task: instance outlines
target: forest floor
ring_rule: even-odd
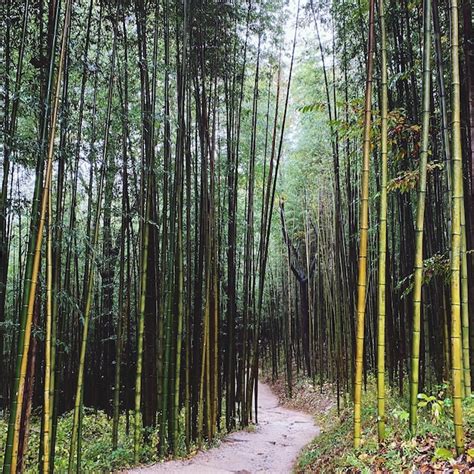
[[[386,403],[387,411],[386,440],[383,444],[378,444],[377,433],[376,385],[374,379],[369,378],[367,387],[363,394],[362,421],[363,436],[360,449],[353,450],[353,407],[351,402],[342,403],[339,413],[335,404],[327,410],[312,411],[320,428],[320,435],[301,452],[295,471],[299,473],[320,472],[334,472],[357,473],[374,472],[381,473],[402,472],[433,473],[461,473],[474,472],[474,396],[463,401],[463,405],[466,453],[457,457],[454,450],[452,412],[452,402],[449,395],[449,389],[446,384],[432,387],[428,395],[422,394],[419,411],[418,428],[418,436],[412,437],[408,427],[408,397],[386,387]],[[308,396],[299,396],[304,400]],[[429,401],[424,406],[423,401]]]
[[[439,473],[474,473],[474,395],[464,400],[463,405],[466,453],[460,456],[455,455],[453,441],[452,403],[448,384],[434,385],[424,394],[420,396],[418,427],[418,436],[413,437],[408,430],[407,394],[401,395],[397,391],[386,386],[386,402],[387,414],[386,441],[379,446],[377,435],[376,383],[373,377],[369,377],[363,395],[363,437],[360,449],[353,450],[353,406],[348,393],[341,397],[338,411],[335,386],[328,384],[313,384],[312,380],[293,371],[292,398],[288,397],[284,373],[273,382],[268,375],[266,380],[285,407],[304,411],[314,416],[319,429],[318,436],[301,451],[294,470],[298,474],[335,472],[354,473],[390,473],[394,472]]]
[[[258,472],[291,473],[299,453],[319,432],[319,428],[315,426],[313,417],[309,414],[282,406],[279,401],[278,397],[266,383],[259,383],[258,402],[258,424],[250,429],[231,433],[223,439],[218,447],[200,452],[191,458],[184,460],[176,460],[158,463],[150,466],[137,468],[128,471],[129,473],[182,472],[217,473],[253,473]]]

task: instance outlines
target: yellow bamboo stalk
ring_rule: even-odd
[[[369,13],[369,28],[367,72],[365,98],[364,130],[363,141],[363,158],[361,176],[360,215],[360,234],[358,268],[357,297],[357,319],[356,342],[355,369],[354,394],[354,447],[359,448],[361,436],[361,409],[364,336],[367,284],[367,267],[369,211],[369,182],[371,134],[372,96],[374,36],[374,0],[370,0]]]

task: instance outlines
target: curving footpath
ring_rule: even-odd
[[[291,473],[300,450],[319,434],[319,429],[314,425],[312,417],[307,414],[282,407],[268,385],[259,382],[259,423],[255,430],[251,432],[245,431],[233,432],[223,439],[219,446],[206,451],[202,451],[189,459],[168,461],[145,467],[136,468],[127,472],[139,474],[165,472],[172,473],[182,473],[191,472],[204,474],[209,473]]]

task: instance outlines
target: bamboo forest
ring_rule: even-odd
[[[468,0],[0,0],[0,464],[4,474],[130,472],[258,473],[361,472],[465,473],[474,471],[474,7]]]

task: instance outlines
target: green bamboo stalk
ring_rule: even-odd
[[[179,433],[179,421],[181,366],[182,340],[185,308],[184,307],[184,269],[183,246],[183,197],[184,175],[184,162],[186,131],[185,111],[186,89],[186,69],[187,47],[187,18],[188,10],[187,1],[185,0],[183,4],[183,39],[180,76],[178,83],[179,84],[178,101],[178,115],[180,124],[178,131],[176,157],[176,185],[175,185],[177,225],[176,246],[176,274],[175,274],[177,294],[176,317],[176,358],[174,378],[172,450],[175,451],[177,446]]]
[[[191,142],[189,128],[186,132],[185,142],[186,144],[185,154],[186,158],[185,162],[186,186],[186,289],[187,305],[185,309],[185,389],[184,395],[185,417],[185,439],[187,452],[189,453],[191,448],[191,433],[192,429],[191,424],[191,328],[192,290],[192,277],[191,279],[192,267],[191,230],[191,210],[192,206],[191,187]],[[186,88],[188,92],[186,106],[187,123],[191,125],[191,112],[190,87],[189,82]],[[187,0],[185,2],[185,12],[186,10]]]
[[[203,337],[201,359],[200,379],[199,386],[198,413],[198,424],[197,428],[198,446],[201,447],[203,440],[204,412],[205,387],[206,379],[205,375],[206,371],[208,356],[208,335],[209,305],[208,298],[206,298],[205,308],[203,322]],[[206,288],[208,287],[210,278],[208,273],[206,279]]]
[[[452,367],[453,402],[454,425],[456,450],[458,455],[464,453],[464,438],[462,414],[462,351],[461,318],[460,278],[461,250],[461,215],[463,195],[462,190],[462,160],[461,137],[460,104],[460,82],[459,49],[458,4],[457,0],[451,0],[451,52],[452,74],[452,151],[451,155],[453,167],[452,172],[453,179],[452,194],[451,258],[451,345]]]
[[[212,325],[213,329],[212,338],[212,361],[210,358],[210,370],[209,375],[210,392],[210,407],[211,407],[209,419],[210,429],[210,436],[212,440],[216,434],[218,419],[217,421],[218,403],[218,392],[219,370],[219,365],[218,363],[219,357],[218,353],[219,349],[218,341],[219,337],[219,296],[218,281],[217,258],[217,246],[216,237],[214,237],[214,247],[215,245],[213,261],[212,298],[213,302],[212,313]],[[218,233],[214,231],[214,236]]]
[[[386,266],[387,244],[387,189],[388,171],[387,154],[388,132],[388,98],[387,75],[387,52],[385,23],[384,0],[379,0],[379,14],[381,41],[381,142],[381,171],[379,225],[378,286],[378,316],[377,339],[377,382],[378,436],[379,442],[383,441],[385,437],[385,331],[386,307]]]
[[[162,241],[162,272],[166,274],[167,278],[164,284],[164,295],[161,305],[161,317],[159,323],[159,335],[160,339],[158,361],[158,369],[161,374],[161,383],[158,390],[159,392],[158,409],[161,410],[159,444],[160,455],[165,455],[165,441],[169,424],[169,419],[168,415],[170,359],[171,345],[171,320],[170,313],[172,292],[170,288],[173,277],[173,270],[170,264],[174,236],[169,227],[174,226],[174,219],[171,215],[174,211],[174,207],[169,205],[171,194],[169,187],[171,171],[171,149],[170,110],[169,75],[170,65],[169,0],[163,0],[164,64],[164,132],[163,136],[164,144],[164,170],[162,220],[163,224]],[[170,214],[168,222],[168,213]]]
[[[139,463],[139,458],[140,452],[139,448],[141,435],[141,421],[140,417],[143,357],[144,334],[145,318],[146,289],[147,283],[148,256],[149,240],[150,197],[147,191],[145,206],[145,220],[142,226],[142,251],[140,277],[139,307],[138,314],[137,352],[137,360],[135,386],[134,424],[134,459],[135,463]]]
[[[52,318],[53,306],[52,302],[53,298],[52,294],[53,290],[53,263],[52,240],[52,217],[51,194],[51,188],[49,188],[49,197],[47,231],[47,280],[46,303],[45,359],[44,380],[44,397],[43,420],[43,473],[48,474],[50,470],[51,438],[51,397],[52,349]]]
[[[174,386],[170,383],[170,379],[173,374],[171,368],[172,340],[173,336],[172,329],[172,299],[173,293],[170,287],[165,294],[163,321],[163,328],[164,332],[163,341],[163,364],[162,403],[161,408],[162,408],[160,428],[160,454],[165,455],[167,447],[165,440],[170,437],[170,429],[173,422],[172,418],[174,411],[170,413],[169,408],[170,397],[173,395]],[[170,280],[173,278],[173,267],[171,257],[168,255],[168,273]],[[174,247],[174,235],[170,231],[169,238],[170,249]],[[174,223],[174,217],[170,216],[170,221]],[[168,282],[164,284],[170,285]]]
[[[416,431],[419,382],[420,340],[421,312],[423,276],[423,242],[427,173],[427,163],[429,151],[430,104],[431,98],[430,84],[431,80],[431,0],[424,0],[423,14],[424,18],[423,63],[423,84],[422,117],[421,146],[419,165],[418,198],[417,206],[415,236],[415,250],[413,304],[413,320],[410,383],[410,429],[413,435]]]
[[[471,381],[470,358],[469,329],[469,296],[468,275],[467,252],[467,244],[465,218],[464,195],[464,189],[463,192],[463,198],[461,202],[461,299],[462,321],[462,352],[463,370],[464,392],[464,397],[467,398],[471,396]]]
[[[176,357],[175,376],[173,416],[174,420],[173,431],[172,435],[173,439],[173,450],[175,450],[177,445],[179,432],[179,411],[180,389],[181,361],[182,340],[184,313],[184,280],[183,257],[182,228],[182,202],[178,207],[177,248],[177,274],[178,286],[177,323],[176,346]]]
[[[212,272],[210,267],[209,269],[210,276],[208,280],[209,285],[206,292],[206,308],[204,317],[207,318],[207,322],[205,334],[204,333],[206,351],[204,372],[205,376],[204,384],[205,386],[205,393],[204,400],[206,416],[205,419],[205,423],[207,439],[211,440],[212,435],[211,428],[212,411],[211,410],[211,333],[211,305],[212,281]],[[209,262],[211,258],[211,253],[209,250]]]
[[[140,63],[142,112],[142,148],[143,152],[142,159],[141,186],[141,210],[140,233],[141,239],[139,275],[137,345],[137,358],[135,380],[134,415],[134,459],[137,464],[140,458],[140,443],[142,430],[141,411],[142,389],[142,380],[144,349],[145,318],[150,235],[150,221],[152,214],[153,154],[152,147],[154,118],[151,117],[154,105],[150,105],[150,93],[149,89],[146,50],[146,17],[144,5],[141,1],[136,3],[136,18]]]

